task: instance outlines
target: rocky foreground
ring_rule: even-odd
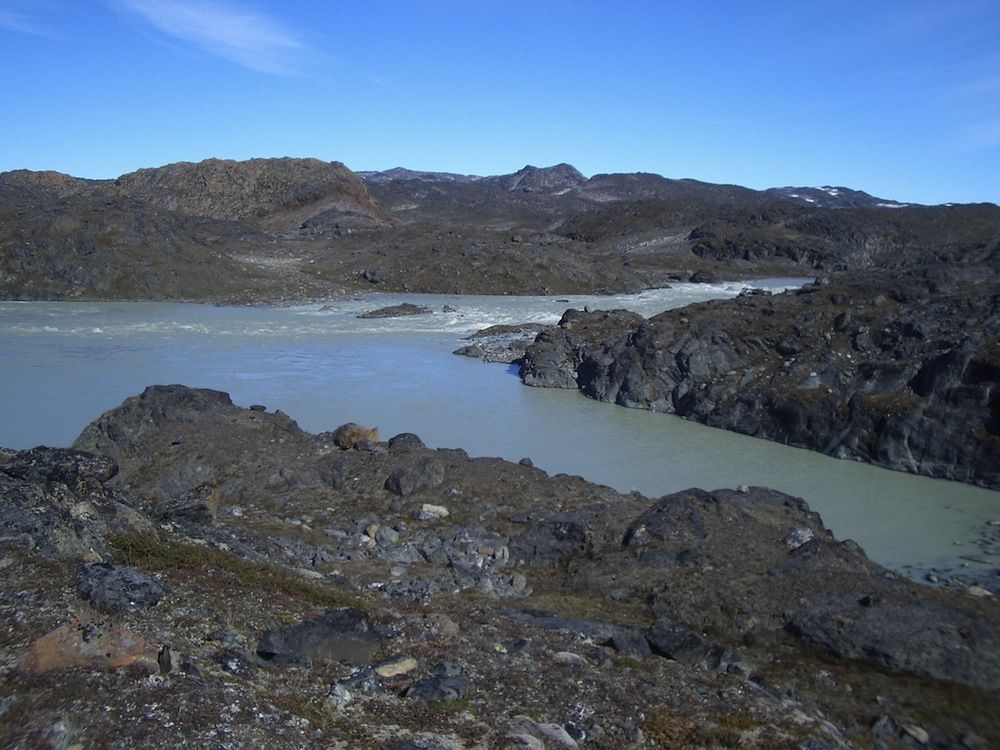
[[[1000,746],[1000,607],[987,586],[951,591],[926,588],[875,565],[852,541],[836,541],[804,501],[767,489],[689,490],[653,500],[497,459],[470,459],[462,450],[430,450],[412,433],[381,441],[376,431],[349,424],[331,433],[307,434],[282,413],[234,406],[224,393],[171,386],[150,388],[88,425],[72,448],[0,453],[0,747],[454,748],[986,748]]]

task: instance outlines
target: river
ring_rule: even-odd
[[[462,447],[474,456],[528,457],[547,472],[576,474],[623,491],[637,490],[652,497],[693,486],[712,489],[742,484],[768,486],[805,498],[839,538],[855,538],[878,563],[917,575],[930,568],[957,568],[963,556],[978,554],[977,537],[986,521],[1000,517],[1000,494],[963,484],[907,475],[709,428],[674,417],[594,402],[575,392],[524,387],[512,368],[451,355],[469,333],[493,323],[556,322],[567,307],[628,308],[647,315],[692,302],[737,294],[742,284],[682,285],[669,289],[606,297],[463,297],[439,295],[384,295],[291,307],[230,307],[169,303],[0,302],[0,383],[6,400],[0,424],[0,446],[69,445],[88,422],[150,384],[178,383],[227,391],[238,404],[260,403],[286,412],[308,431],[328,430],[350,420],[379,427],[383,436],[415,431],[432,447]],[[358,313],[403,301],[431,307],[433,314],[393,319],[359,320]],[[773,289],[802,280],[773,280],[758,283]]]

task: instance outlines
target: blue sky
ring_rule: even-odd
[[[1000,1],[990,0],[684,2],[621,0],[344,0],[267,2],[246,0],[0,0],[0,67],[5,103],[0,123],[0,169],[53,169],[84,177],[109,178],[141,167],[210,157],[305,156],[341,161],[356,170],[403,167],[480,174],[508,173],[530,164],[571,163],[585,173],[642,171],[757,187],[841,184],[899,200],[929,203],[1000,201]]]

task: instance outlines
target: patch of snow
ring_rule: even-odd
[[[838,189],[827,186],[817,188],[827,193],[832,196],[837,196],[840,194]]]
[[[900,208],[905,207],[909,204],[878,202],[880,203],[876,203],[876,207],[895,208]]]

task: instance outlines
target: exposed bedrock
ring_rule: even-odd
[[[217,744],[221,697],[238,690],[241,703],[313,718],[319,703],[335,734],[304,734],[273,741],[277,720],[226,728],[255,746],[326,747],[344,732],[367,748],[431,732],[475,738],[475,743],[417,745],[461,748],[510,746],[504,735],[562,737],[593,748],[673,746],[674,727],[747,726],[751,733],[691,734],[691,746],[792,747],[909,747],[894,741],[908,732],[931,748],[994,746],[1000,737],[994,712],[1000,669],[999,578],[958,592],[921,586],[871,562],[854,542],[836,540],[805,501],[767,488],[680,492],[653,499],[494,458],[471,458],[459,449],[430,449],[410,432],[382,441],[373,429],[351,424],[337,431],[309,434],[280,412],[238,407],[223,392],[153,385],[84,428],[73,450],[0,451],[0,605],[18,627],[9,631],[1,683],[9,705],[34,707],[6,736],[45,732],[62,716],[35,709],[62,689],[58,669],[75,665],[73,705],[102,707],[76,713],[75,737],[131,736],[137,718],[104,706],[175,707],[186,735]],[[160,680],[113,669],[138,659],[158,665]],[[91,655],[83,646],[105,631],[122,641]],[[136,634],[107,627],[123,617]],[[636,733],[637,710],[649,717]]]
[[[713,426],[899,470],[1000,488],[1000,288],[994,270],[984,266],[977,271],[933,268],[919,275],[854,275],[778,295],[749,295],[672,310],[646,320],[622,311],[585,313],[569,310],[556,328],[541,334],[525,355],[521,376],[527,385],[581,389],[589,397],[626,406],[676,414]]]

